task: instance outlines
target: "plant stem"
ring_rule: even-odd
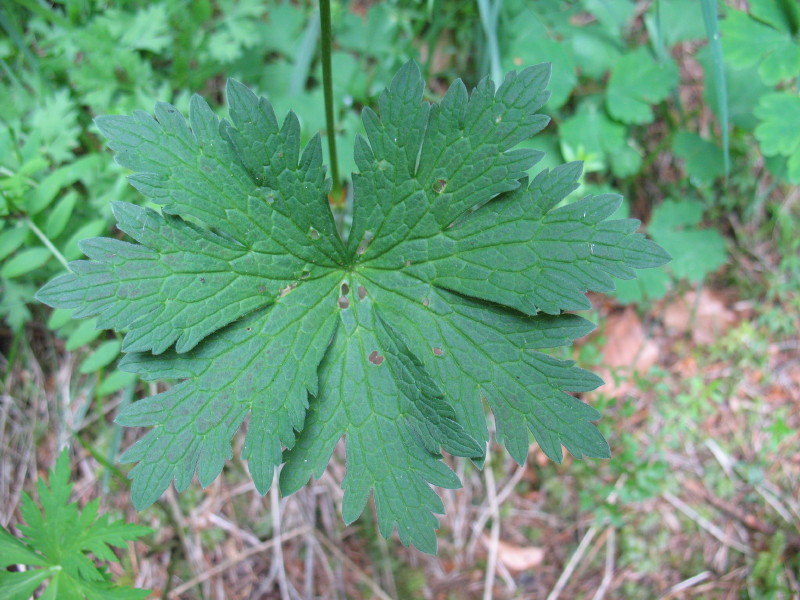
[[[341,187],[341,181],[339,177],[335,135],[334,111],[332,85],[332,74],[331,51],[332,44],[330,0],[320,0],[319,4],[321,31],[321,42],[323,83],[326,117],[326,126],[330,161],[331,165],[331,174],[333,182],[331,194],[334,199],[334,205],[340,205]]]
[[[481,23],[483,27],[489,52],[490,62],[490,75],[497,87],[502,83],[502,70],[500,60],[500,54],[497,33],[499,13],[502,4],[502,0],[478,0],[478,5]]]
[[[68,271],[71,271],[68,262],[61,252],[57,249],[46,235],[35,225],[31,219],[26,217],[25,222],[32,231],[42,242],[47,248],[61,263]]]

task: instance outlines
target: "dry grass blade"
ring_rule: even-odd
[[[222,573],[250,557],[270,549],[276,544],[280,544],[286,541],[306,533],[310,529],[306,526],[301,526],[287,533],[263,542],[240,553],[230,559],[223,562],[208,569],[199,575],[173,589],[169,594],[169,598],[175,600],[179,599],[181,594],[194,587]]]

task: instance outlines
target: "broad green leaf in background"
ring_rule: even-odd
[[[641,47],[622,56],[612,70],[606,93],[606,105],[611,116],[618,121],[629,124],[641,124],[653,122],[654,117],[651,106],[666,99],[679,82],[677,66],[671,61],[657,62],[646,48]]]
[[[634,280],[616,280],[617,288],[615,295],[620,302],[627,303],[661,299],[672,286],[672,281],[685,279],[694,284],[699,283],[725,263],[727,256],[724,237],[715,229],[700,227],[704,211],[703,203],[693,200],[686,200],[679,202],[668,200],[654,209],[647,231],[650,237],[671,254],[672,260],[667,267],[644,271]]]
[[[4,259],[18,249],[23,244],[30,234],[30,229],[22,224],[9,227],[0,232],[0,260]]]
[[[6,278],[13,278],[18,277],[43,266],[52,256],[51,252],[46,248],[40,246],[25,249],[16,254],[5,263],[0,270],[0,276]]]
[[[691,200],[677,202],[668,199],[654,210],[647,232],[659,244],[670,252],[673,258],[668,268],[677,279],[685,279],[692,283],[697,283],[724,264],[727,258],[724,239],[715,229],[698,227],[703,218],[704,208],[700,202]]]
[[[700,4],[697,0],[658,0],[652,4],[645,17],[646,27],[652,38],[659,36],[664,47],[668,49],[680,42],[702,39],[706,37],[706,32],[704,27]]]
[[[37,107],[32,113],[30,122],[33,129],[40,133],[42,146],[47,155],[55,162],[60,162],[72,158],[73,154],[72,150],[78,146],[80,130],[78,123],[78,115],[75,103],[71,100],[67,89],[61,89],[43,100],[41,106]]]
[[[49,485],[40,479],[37,486],[41,510],[26,493],[22,494],[21,512],[26,525],[18,526],[23,535],[19,539],[0,527],[0,587],[3,591],[3,598],[9,600],[27,600],[43,582],[47,581],[47,588],[41,597],[62,600],[134,600],[146,598],[151,593],[147,590],[114,586],[106,569],[96,565],[88,553],[92,553],[97,560],[119,562],[111,547],[126,547],[128,542],[153,532],[147,527],[110,520],[107,515],[98,515],[99,500],[92,500],[79,512],[77,502],[69,502],[73,486],[70,482],[69,454],[65,450],[58,458],[54,470],[50,472]],[[10,572],[5,569],[12,565],[26,565],[26,571]]]
[[[547,61],[553,65],[554,75],[550,83],[551,96],[547,103],[547,109],[551,111],[558,109],[567,101],[577,82],[576,67],[571,45],[553,38],[532,7],[525,7],[509,21],[513,24],[501,41],[502,65],[504,69],[511,70],[526,64],[535,64]]]
[[[684,161],[684,170],[689,177],[699,182],[707,185],[712,183],[716,179],[724,174],[724,156],[722,150],[718,146],[694,133],[686,131],[678,131],[672,139],[672,151]]]
[[[765,84],[772,86],[800,75],[800,44],[794,37],[784,9],[797,12],[797,3],[778,0],[763,0],[759,2],[751,2],[751,14],[731,9],[721,24],[722,42],[725,59],[731,65],[737,68],[745,68],[758,65],[758,73]]]
[[[83,374],[95,372],[107,366],[117,358],[121,349],[121,343],[117,340],[108,340],[97,347],[80,365],[79,372]]]
[[[621,55],[624,48],[620,41],[597,24],[590,24],[573,30],[571,37],[571,45],[577,67],[581,74],[593,78],[602,78],[614,65]]]
[[[627,131],[624,126],[609,119],[598,100],[590,97],[584,100],[579,106],[575,114],[562,122],[559,129],[561,145],[566,157],[568,152],[573,156],[580,156],[589,163],[594,162],[598,165],[594,170],[602,170],[608,167],[618,177],[631,176],[638,172],[641,164],[641,156],[627,139]]]
[[[280,125],[269,103],[234,81],[226,88],[231,119],[221,121],[198,96],[191,100],[188,123],[170,104],[156,104],[155,118],[144,112],[97,119],[120,163],[134,171],[131,181],[161,212],[119,202],[113,207],[121,229],[138,243],[105,238],[86,239],[81,247],[91,260],[70,263],[72,272],[53,280],[37,294],[46,304],[75,309],[75,317],[97,316],[98,326],[124,332],[122,367],[150,379],[182,379],[165,392],[125,407],[116,420],[123,425],[152,428],[122,458],[138,464],[131,470],[133,503],[140,509],[155,501],[172,481],[183,491],[196,473],[202,486],[215,479],[232,453],[230,439],[249,415],[243,453],[257,488],[264,493],[281,462],[281,489],[287,495],[322,474],[339,439],[346,439],[343,515],[348,523],[359,517],[372,492],[382,533],[388,536],[396,526],[402,542],[434,553],[441,501],[429,486],[459,487],[457,475],[442,461],[441,451],[482,461],[488,437],[484,401],[494,410],[497,438],[518,462],[526,460],[530,431],[547,456],[560,462],[563,447],[576,456],[608,456],[608,446],[592,423],[600,414],[567,392],[589,391],[601,383],[598,377],[540,351],[569,344],[592,328],[586,320],[563,311],[590,308],[585,291],[611,291],[613,277],[632,278],[636,269],[662,265],[669,256],[637,232],[637,220],[606,220],[621,203],[619,195],[600,195],[555,208],[576,187],[582,168],[575,162],[525,177],[542,153],[514,147],[545,127],[549,118],[536,113],[547,100],[548,64],[509,73],[498,89],[485,78],[470,95],[459,79],[437,105],[423,102],[424,83],[415,63],[402,68],[378,101],[379,112],[363,110],[366,137],[356,137],[353,223],[346,243],[338,236],[328,204],[320,140],[316,135],[301,152],[299,121],[291,112]]]
[[[759,121],[752,112],[762,96],[773,89],[766,85],[759,78],[756,66],[745,68],[734,69],[727,60],[724,65],[727,90],[729,122],[748,131],[753,130]],[[704,100],[721,120],[722,112],[718,107],[719,97],[711,53],[706,46],[698,52],[697,57],[703,68],[705,83],[703,93]]]
[[[795,92],[778,92],[762,96],[759,103],[754,112],[761,122],[755,129],[755,135],[759,142],[763,153],[767,156],[783,156],[787,158],[787,180],[793,183],[800,183],[800,96]]]
[[[582,0],[581,5],[590,13],[595,16],[599,24],[610,33],[616,36],[628,23],[635,11],[635,3],[631,0]]]

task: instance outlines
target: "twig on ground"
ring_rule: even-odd
[[[258,554],[267,550],[278,544],[308,532],[308,526],[301,526],[285,534],[274,537],[248,549],[233,557],[206,570],[192,579],[178,586],[171,591],[169,595],[169,599],[177,599],[183,593],[195,586],[221,573],[254,555]]]
[[[685,590],[705,581],[713,575],[708,571],[704,571],[699,574],[685,580],[673,586],[665,593],[659,597],[659,600],[665,600],[674,597]]]
[[[752,549],[738,541],[731,539],[717,526],[706,519],[681,500],[669,492],[665,492],[662,497],[677,509],[696,523],[700,527],[724,544],[748,556],[752,555]]]
[[[178,503],[172,488],[168,488],[166,495],[167,503],[177,535],[180,540],[185,555],[195,577],[199,577],[203,573],[207,572],[207,566],[203,560],[203,552],[191,543],[185,531],[185,518]],[[206,590],[204,596],[208,595]]]
[[[593,539],[599,530],[598,525],[592,525],[584,536],[578,547],[573,554],[555,585],[547,597],[547,600],[557,600],[570,578]]]
[[[315,529],[314,534],[318,541],[329,550],[340,561],[349,569],[356,573],[361,580],[369,586],[378,598],[382,600],[392,600],[392,598],[382,589],[378,583],[367,574],[351,559],[323,534]]]
[[[282,543],[280,534],[281,530],[281,505],[279,491],[279,477],[277,468],[275,468],[272,485],[270,489],[271,517],[272,515],[273,536],[278,540],[273,546],[273,564],[276,566],[281,600],[289,600],[289,594],[282,550]]]
[[[606,556],[604,574],[601,583],[592,599],[593,600],[603,600],[608,589],[613,579],[615,564],[616,540],[616,528],[611,525],[608,529],[606,545]]]
[[[484,476],[486,484],[487,499],[489,502],[489,509],[492,519],[492,523],[490,535],[490,543],[488,549],[488,555],[483,596],[484,600],[491,600],[493,596],[493,591],[499,541],[500,533],[500,520],[495,481],[490,462],[490,449],[487,447],[484,469]]]
[[[481,540],[483,528],[490,517],[492,517],[492,508],[491,504],[482,509],[479,515],[472,524],[472,536],[467,546],[466,555],[471,556],[478,541]],[[514,490],[516,486],[522,478],[526,469],[525,465],[518,466],[514,473],[501,489],[496,495],[496,502],[499,507]],[[487,451],[487,463],[488,461],[488,449]]]
[[[547,598],[547,600],[557,600],[572,575],[586,552],[591,542],[599,530],[599,525],[593,525],[588,530],[579,544]],[[608,497],[608,504],[615,505],[619,496],[619,491],[629,476],[623,474],[616,482],[613,490]]]

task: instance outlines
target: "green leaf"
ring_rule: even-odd
[[[21,276],[43,266],[52,256],[51,252],[47,248],[41,247],[35,247],[23,250],[15,255],[7,261],[0,270],[0,276],[7,278],[13,278]]]
[[[83,346],[87,345],[97,338],[102,333],[102,329],[97,329],[96,319],[89,319],[81,322],[75,330],[71,332],[66,341],[66,350],[73,351]],[[73,311],[73,317],[75,316]]]
[[[635,4],[630,0],[582,0],[583,7],[595,17],[602,27],[614,35],[618,35],[620,31],[628,22],[635,12]]]
[[[753,130],[759,121],[753,114],[754,109],[763,95],[768,92],[773,91],[771,87],[765,85],[758,76],[756,66],[743,69],[733,69],[727,60],[724,65],[725,76],[724,77],[727,88],[728,111],[730,123],[749,131]],[[703,97],[721,121],[723,113],[719,106],[719,100],[721,95],[718,90],[719,83],[712,54],[706,46],[698,52],[697,57],[703,67],[705,78]]]
[[[644,20],[650,33],[658,31],[666,48],[670,48],[676,44],[681,42],[701,39],[705,37],[705,31],[700,3],[696,0],[661,0],[652,4]],[[657,19],[661,21],[659,30]]]
[[[755,135],[760,144],[762,152],[767,156],[784,156],[788,159],[786,178],[792,183],[800,183],[800,96],[792,92],[779,92],[762,96],[760,102],[753,113],[762,121],[755,129]]]
[[[108,225],[104,218],[98,218],[90,221],[86,223],[77,230],[73,234],[63,246],[63,253],[67,260],[73,260],[81,256],[80,241],[88,237],[96,236],[107,231]]]
[[[97,389],[97,393],[102,396],[109,395],[122,389],[132,384],[137,380],[137,375],[119,370],[115,370],[108,374],[101,382]]]
[[[533,7],[524,7],[522,11],[509,20],[512,26],[505,37],[506,41],[502,54],[502,65],[504,69],[510,70],[525,64],[535,64],[547,61],[552,62],[554,75],[549,86],[551,95],[546,107],[551,111],[558,109],[567,101],[577,83],[575,59],[570,44],[554,38],[542,22]]]
[[[47,208],[55,199],[60,191],[77,182],[85,179],[99,167],[100,154],[90,154],[56,170],[46,176],[30,194],[26,202],[26,208],[29,215],[33,216]]]
[[[620,58],[612,70],[606,93],[606,105],[611,116],[615,119],[627,124],[641,124],[653,122],[654,117],[651,106],[666,99],[678,83],[678,70],[673,62],[656,62],[645,47],[641,47]]]
[[[52,574],[46,570],[38,569],[38,570],[19,572],[10,572],[4,571],[0,572],[0,587],[3,591],[5,600],[29,600],[34,591]]]
[[[470,93],[457,80],[439,104],[423,102],[424,81],[411,62],[400,70],[373,110],[363,110],[365,137],[356,137],[353,222],[346,244],[340,240],[329,208],[319,135],[301,151],[299,121],[291,112],[280,125],[270,104],[234,81],[227,86],[230,120],[220,120],[198,96],[191,101],[188,123],[171,105],[157,104],[154,118],[146,113],[97,119],[120,163],[134,171],[131,181],[161,212],[121,203],[113,207],[121,229],[138,243],[103,238],[86,240],[81,246],[91,260],[71,263],[71,271],[41,289],[37,298],[124,333],[122,368],[149,380],[179,379],[171,389],[123,408],[116,421],[151,430],[124,454],[123,461],[139,463],[131,470],[133,502],[139,509],[155,501],[170,483],[185,490],[196,473],[201,485],[209,485],[232,455],[231,438],[247,418],[247,434],[242,452],[258,490],[264,494],[281,463],[281,490],[289,494],[322,473],[340,439],[346,439],[347,465],[343,511],[347,523],[359,517],[372,493],[384,536],[396,527],[402,542],[434,553],[441,501],[430,486],[459,487],[460,481],[442,459],[441,451],[482,461],[488,439],[484,401],[494,410],[498,438],[521,464],[527,455],[530,432],[550,458],[562,460],[562,446],[576,456],[609,456],[608,446],[593,424],[600,414],[569,393],[595,389],[600,378],[541,351],[570,343],[593,328],[585,319],[562,312],[589,307],[584,292],[612,290],[612,277],[633,278],[635,269],[664,264],[668,255],[637,232],[637,220],[607,220],[621,198],[607,194],[555,208],[576,186],[582,170],[576,162],[540,172],[530,183],[526,175],[542,153],[515,147],[545,127],[549,119],[536,113],[546,102],[547,64],[508,74],[498,89],[486,78]]]
[[[580,70],[583,75],[595,79],[600,79],[612,68],[622,54],[622,48],[618,38],[595,23],[584,27],[574,28],[571,35],[572,49],[575,59],[575,63],[580,66]]]
[[[610,168],[614,175],[622,178],[638,173],[641,163],[641,156],[638,150],[631,145],[627,138],[627,130],[624,126],[609,119],[602,107],[594,98],[590,97],[582,101],[574,115],[562,122],[559,129],[561,143],[566,155],[568,150],[575,156],[585,156],[588,163],[590,158],[597,162],[600,169]]]
[[[636,304],[651,300],[657,300],[664,297],[670,288],[671,279],[668,273],[663,269],[654,269],[641,272],[635,280],[615,280],[616,287],[615,296],[618,302],[625,304]]]
[[[774,18],[776,11],[782,14],[777,0],[760,3],[765,6],[772,5],[767,9],[769,16],[762,22],[757,14],[749,15],[742,11],[729,10],[727,17],[721,22],[722,44],[725,58],[733,67],[744,68],[758,65],[758,73],[765,84],[773,86],[783,81],[797,77],[800,73],[800,44],[794,40],[791,32],[780,19]]]
[[[704,209],[700,202],[688,200],[678,202],[667,200],[655,209],[648,227],[648,232],[656,242],[665,248],[673,256],[669,268],[676,277],[698,283],[725,263],[727,256],[724,239],[719,232],[713,229],[704,229],[697,227],[702,220]]]
[[[77,503],[69,501],[71,493],[69,454],[65,449],[59,457],[47,483],[41,478],[37,483],[41,509],[26,493],[22,495],[21,512],[26,525],[17,525],[24,535],[20,540],[0,528],[0,566],[20,564],[35,568],[20,572],[0,571],[0,586],[4,593],[4,597],[26,599],[44,582],[51,578],[41,598],[86,598],[141,599],[149,596],[149,591],[114,586],[106,570],[97,566],[88,556],[89,551],[101,561],[118,561],[110,546],[125,547],[127,542],[153,532],[149,528],[117,521],[110,521],[107,515],[98,516],[99,499],[91,501],[79,512]]]
[[[96,348],[81,364],[79,372],[83,374],[92,373],[97,371],[107,366],[116,359],[119,354],[121,347],[121,342],[117,340],[108,340]]]
[[[684,161],[684,170],[689,177],[705,184],[711,184],[717,178],[724,174],[724,156],[722,151],[719,147],[696,134],[686,131],[678,131],[673,138],[672,145],[673,152]]]
[[[71,216],[78,198],[78,194],[73,191],[64,196],[49,213],[44,228],[44,233],[48,238],[53,239],[59,236],[64,230]]]
[[[28,227],[20,224],[6,229],[0,233],[0,260],[4,259],[18,249],[24,243],[30,232]]]
[[[54,331],[72,322],[72,311],[67,309],[54,309],[47,321],[48,328]]]

